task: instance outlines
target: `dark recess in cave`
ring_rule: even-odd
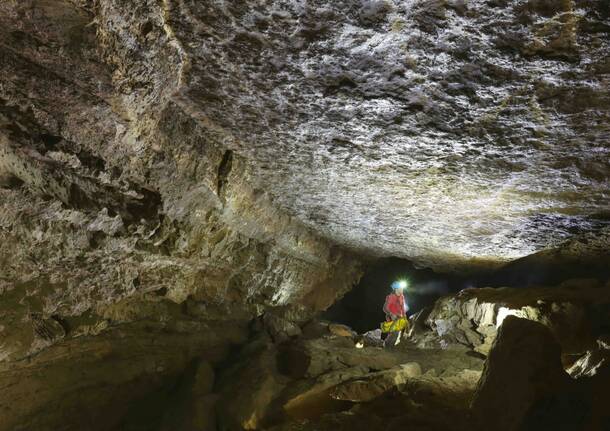
[[[358,284],[340,300],[325,312],[322,317],[332,321],[344,323],[360,333],[377,328],[385,318],[382,308],[387,294],[391,292],[391,282],[400,279],[407,279],[409,284],[406,295],[410,315],[427,306],[431,306],[440,296],[473,286],[473,281],[465,277],[440,274],[428,269],[417,269],[410,261],[393,257],[378,260],[371,264]]]
[[[54,150],[56,148],[57,144],[61,142],[63,138],[61,136],[57,136],[49,134],[44,134],[44,133],[39,135],[40,140],[44,146],[45,150],[50,151]]]
[[[458,273],[446,274],[436,272],[430,269],[418,269],[408,260],[393,257],[380,259],[371,264],[358,284],[340,300],[322,314],[322,318],[336,322],[344,323],[360,333],[377,328],[385,317],[382,309],[386,295],[391,291],[390,285],[395,280],[404,279],[408,280],[409,286],[406,292],[406,296],[409,307],[408,315],[412,315],[424,308],[431,306],[442,296],[455,293],[467,288],[499,287],[530,288],[536,286],[556,286],[567,280],[576,279],[595,279],[603,284],[610,280],[610,270],[605,259],[595,260],[584,260],[560,259],[551,261],[529,257],[513,261],[493,271],[475,273],[465,270],[462,276]]]
[[[228,177],[232,169],[233,155],[232,150],[227,150],[224,154],[218,168],[217,181],[217,195],[222,199],[225,187],[228,181]]]
[[[477,287],[515,287],[526,288],[536,286],[550,286],[557,285],[566,280],[573,279],[595,279],[603,283],[610,278],[610,269],[607,264],[607,260],[602,256],[597,259],[593,258],[563,257],[559,256],[551,260],[524,258],[513,261],[493,272],[480,277],[476,284]]]
[[[24,181],[17,177],[12,175],[9,175],[5,177],[0,177],[0,188],[11,189],[15,189],[20,188],[23,184],[24,186]]]

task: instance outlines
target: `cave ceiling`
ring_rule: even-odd
[[[553,246],[574,235],[598,230],[608,224],[610,173],[610,7],[606,1],[497,0],[321,1],[106,1],[30,0],[0,4],[2,72],[2,117],[14,146],[25,147],[23,135],[45,137],[47,147],[62,139],[63,152],[57,163],[71,165],[70,152],[99,161],[96,176],[105,173],[108,183],[121,176],[122,192],[90,192],[128,208],[131,195],[161,188],[160,205],[169,215],[187,211],[180,193],[197,185],[197,175],[184,175],[179,187],[162,186],[164,171],[155,168],[155,161],[178,145],[174,130],[165,130],[168,140],[154,139],[158,125],[192,121],[190,132],[198,136],[181,155],[184,159],[209,159],[208,142],[244,162],[239,165],[244,181],[291,219],[345,249],[373,255],[406,257],[422,265],[437,267],[459,261],[507,261]]]

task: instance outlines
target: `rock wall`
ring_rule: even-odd
[[[610,422],[610,415],[602,399],[610,380],[609,367],[597,365],[597,369],[586,378],[570,379],[561,362],[561,347],[549,329],[537,322],[508,315],[502,324],[487,361],[472,402],[473,426],[485,430],[492,424],[495,429],[502,430],[564,429],[569,430],[604,430]]]
[[[277,208],[263,191],[254,186],[242,157],[223,147],[221,138],[192,118],[173,100],[180,83],[180,50],[171,37],[171,30],[146,18],[163,19],[163,10],[155,4],[143,4],[128,16],[121,16],[129,5],[110,2],[78,4],[61,1],[4,2],[0,7],[2,74],[0,120],[0,289],[4,297],[0,307],[1,359],[17,359],[51,342],[39,340],[33,328],[35,317],[63,323],[62,338],[80,330],[80,320],[115,321],[109,308],[123,299],[134,297],[145,302],[160,295],[182,304],[188,299],[190,315],[253,318],[268,308],[290,305],[302,310],[301,317],[327,307],[359,277],[359,260],[322,239]],[[148,306],[133,306],[140,319]],[[147,59],[162,58],[162,64],[147,63]]]
[[[450,269],[465,263],[491,265],[534,252],[580,232],[597,232],[607,224],[608,154],[608,14],[603,1],[340,1],[199,2],[187,0],[7,0],[0,2],[0,386],[2,390],[0,430],[37,429],[129,426],[140,398],[178,384],[192,360],[218,363],[247,338],[245,324],[264,314],[266,324],[289,327],[295,333],[273,335],[279,339],[299,335],[298,325],[345,293],[361,275],[361,254],[411,257],[417,264]],[[460,298],[446,317],[441,303],[429,324],[437,331],[445,326],[456,342],[475,347],[493,324],[466,323],[474,316],[487,323],[479,303],[462,305]],[[208,412],[216,395],[203,391],[195,402]],[[104,406],[117,412],[99,419]],[[535,307],[528,302],[508,310]],[[496,324],[502,308],[494,308]],[[125,397],[128,407],[116,406]]]
[[[167,22],[167,4],[154,2],[27,1],[6,1],[0,4],[0,341],[0,386],[2,390],[0,429],[113,429],[132,413],[141,398],[175,385],[192,360],[219,362],[226,359],[231,347],[247,339],[247,322],[267,312],[298,323],[327,307],[360,277],[360,259],[327,241],[281,210],[253,180],[244,157],[225,145],[226,136],[186,112],[179,96],[186,60]]]
[[[135,430],[145,428],[152,422],[156,428],[170,409],[177,394],[174,390],[176,383],[193,362],[208,361],[216,365],[226,357],[230,345],[244,343],[247,338],[247,329],[239,322],[209,323],[185,319],[165,323],[139,322],[115,326],[97,335],[81,335],[50,347],[30,358],[0,364],[0,385],[2,392],[0,399],[0,430],[39,430]],[[165,396],[160,388],[169,391]]]
[[[560,343],[566,362],[574,361],[577,357],[595,346],[597,337],[604,335],[608,330],[607,325],[610,307],[610,289],[594,279],[567,280],[561,285],[552,287],[467,289],[457,294],[439,299],[432,309],[415,317],[414,328],[412,338],[422,346],[439,345],[446,347],[467,347],[487,356],[497,335],[498,329],[508,316],[515,316],[540,323],[548,327]]]

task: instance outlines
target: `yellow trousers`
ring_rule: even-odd
[[[397,331],[408,330],[409,326],[408,318],[402,317],[394,321],[386,321],[381,323],[381,332],[386,333]]]

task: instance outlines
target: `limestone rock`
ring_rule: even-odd
[[[341,337],[348,337],[353,338],[358,334],[346,325],[336,324],[333,323],[328,326],[328,329],[331,334],[334,335]]]
[[[594,351],[589,351],[575,362],[567,371],[574,378],[579,378],[587,376],[590,377],[594,376],[604,368],[610,367],[610,353],[606,350],[596,350]]]
[[[318,417],[323,414],[335,411],[345,410],[350,403],[333,397],[333,389],[342,382],[363,376],[369,373],[369,368],[362,366],[357,366],[323,374],[312,381],[305,381],[289,390],[283,405],[283,409],[287,417],[294,419],[305,419]]]
[[[321,321],[317,319],[313,319],[305,324],[302,329],[305,338],[310,339],[320,338],[329,334],[329,322]]]
[[[301,334],[301,329],[294,323],[271,313],[266,313],[263,318],[264,324],[274,341],[278,343],[288,340],[290,338]]]
[[[47,341],[52,342],[65,337],[66,332],[62,325],[58,321],[53,318],[49,318],[45,319],[38,314],[32,314],[31,317],[35,334],[42,339]]]
[[[407,361],[407,356],[403,353],[395,353],[372,347],[356,348],[354,341],[350,338],[344,337],[337,337],[333,339],[319,339],[300,341],[284,346],[280,353],[280,368],[284,374],[297,378],[308,377],[316,377],[332,371],[337,371],[351,367],[363,366],[373,370],[382,370],[391,368]]]
[[[608,175],[606,136],[609,97],[604,74],[607,45],[605,3],[495,1],[491,4],[474,2],[418,1],[412,5],[387,1],[343,1],[330,4],[317,0],[305,7],[299,3],[245,2],[227,9],[219,5],[190,4],[164,10],[153,8],[136,16],[120,12],[125,1],[115,0],[102,11],[111,23],[123,23],[117,36],[110,24],[99,25],[113,60],[124,67],[122,85],[148,84],[152,93],[160,82],[170,82],[176,104],[206,128],[206,134],[247,159],[249,178],[291,214],[342,245],[372,253],[410,257],[430,266],[451,265],[475,257],[498,261],[520,257],[560,242],[576,230],[593,232],[605,224],[593,215],[608,210],[604,197]],[[163,39],[160,25],[143,37],[140,30],[146,21],[161,20],[172,31]],[[142,62],[148,74],[130,66],[137,48],[149,53]],[[202,39],[197,31],[205,26],[210,36]],[[566,142],[574,151],[565,153]],[[577,192],[566,196],[563,189]]]
[[[472,372],[445,378],[425,376],[409,378],[405,383],[385,392],[369,401],[356,404],[347,403],[342,407],[350,409],[337,412],[328,412],[318,417],[291,421],[272,428],[273,431],[289,431],[300,430],[307,431],[362,430],[413,429],[451,431],[472,429],[472,423],[468,414],[468,402],[476,386],[480,372]],[[357,378],[354,382],[361,381]]]
[[[260,339],[255,343],[244,347],[237,361],[219,377],[220,397],[218,407],[218,421],[223,430],[250,430],[259,429],[264,423],[265,418],[272,413],[272,404],[285,387],[288,380],[276,370],[276,359],[277,353],[274,347]]]
[[[4,2],[0,10],[2,82],[0,113],[0,260],[3,280],[11,283],[16,302],[33,285],[44,299],[15,320],[31,312],[77,318],[105,301],[118,301],[134,293],[160,291],[179,304],[190,297],[206,304],[223,303],[247,308],[250,318],[262,314],[265,308],[299,304],[313,311],[324,310],[360,276],[360,260],[352,251],[412,258],[422,265],[450,268],[482,257],[493,265],[546,248],[579,233],[592,233],[600,249],[609,242],[603,217],[608,166],[604,141],[608,107],[605,72],[604,10],[594,1],[574,7],[567,3],[552,9],[558,20],[544,8],[530,8],[517,1],[466,5],[462,2],[419,2],[411,8],[386,2],[328,4],[317,0],[308,8],[273,0],[263,5],[249,0],[233,7],[142,3],[134,10],[127,0],[101,2],[28,0]]]
[[[387,391],[398,386],[406,383],[408,379],[415,377],[421,376],[422,372],[421,367],[417,362],[411,362],[390,369],[385,371],[369,374],[363,378],[352,380],[338,385],[331,391],[331,397],[335,399],[354,402],[368,402],[382,395]]]
[[[363,347],[383,347],[384,343],[381,337],[382,334],[380,329],[376,329],[376,330],[365,332],[359,341]]]
[[[424,321],[431,331],[413,334],[427,352],[383,352],[373,348],[355,349],[352,331],[326,324],[327,340],[299,336],[300,326],[328,307],[360,278],[364,261],[381,255],[408,258],[418,265],[447,270],[473,266],[492,267],[537,252],[536,259],[559,258],[572,268],[607,268],[610,239],[607,198],[610,152],[607,142],[610,115],[608,17],[605,1],[352,1],[344,0],[204,2],[171,0],[0,0],[0,381],[0,430],[127,428],[146,418],[141,406],[167,402],[167,388],[178,382],[194,359],[216,363],[227,358],[232,345],[245,343],[245,325],[262,317],[274,339],[288,344],[278,355],[270,341],[235,359],[235,386],[223,382],[221,397],[236,394],[221,419],[234,429],[259,427],[289,379],[308,381],[361,366],[372,372],[414,361],[442,376],[481,362],[464,351],[487,352],[503,319],[515,314],[548,325],[568,353],[591,350],[607,316],[607,289],[589,284],[526,293],[502,290],[442,300]],[[194,395],[207,413],[218,404],[208,388],[213,376],[202,367]],[[253,383],[252,399],[240,392],[243,380]],[[430,390],[443,382],[429,380],[424,386]],[[424,364],[418,356],[438,355]],[[163,420],[155,408],[150,421]],[[553,247],[576,237],[566,248]],[[587,267],[583,255],[595,257]],[[524,260],[516,268],[531,268]]]
[[[169,389],[174,389],[191,362],[202,358],[216,364],[225,359],[231,345],[245,342],[245,328],[234,325],[196,322],[187,332],[178,325],[161,326],[153,322],[138,322],[113,327],[96,336],[83,336],[73,339],[65,339],[24,360],[0,364],[0,384],[4,389],[0,404],[0,430],[33,430],[48,431],[60,429],[77,431],[84,429],[101,431],[118,428],[132,420],[143,426],[149,423],[162,423],[165,412],[175,396]],[[153,401],[166,407],[151,410]]]
[[[498,328],[508,316],[516,316],[541,323],[548,327],[560,342],[564,353],[577,354],[594,346],[596,334],[590,332],[588,328],[598,326],[602,327],[606,314],[605,310],[610,304],[610,291],[599,288],[595,285],[582,280],[574,280],[572,285],[567,284],[551,287],[509,288],[482,288],[463,291],[458,294],[445,297],[437,301],[424,324],[434,332],[431,334],[423,328],[412,335],[412,340],[420,345],[451,347],[458,345],[465,346],[481,354],[487,354],[497,334]]]
[[[488,358],[472,404],[472,409],[481,425],[493,423],[496,430],[511,430],[518,429],[525,416],[536,405],[566,389],[570,381],[569,377],[564,371],[560,360],[561,348],[549,330],[539,323],[509,315],[503,322]]]

